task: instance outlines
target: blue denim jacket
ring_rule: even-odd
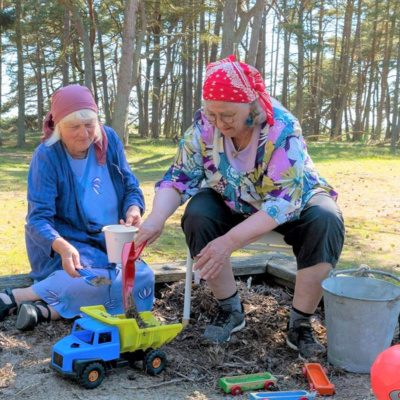
[[[77,193],[78,188],[75,184],[74,177],[66,152],[60,140],[48,148],[43,144],[39,145],[33,155],[28,175],[28,213],[26,218],[25,235],[27,251],[31,267],[30,275],[33,279],[40,280],[44,279],[54,271],[62,268],[60,255],[54,252],[51,247],[54,240],[60,236],[76,247],[80,254],[81,265],[85,267],[104,268],[115,268],[115,264],[110,264],[107,258],[104,235],[101,231],[102,225],[89,223],[86,217]],[[144,198],[137,179],[132,172],[126,159],[121,142],[116,133],[109,127],[104,127],[108,140],[107,158],[106,165],[109,171],[118,199],[118,217],[125,219],[126,212],[131,205],[137,205],[144,214]]]

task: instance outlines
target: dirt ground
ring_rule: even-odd
[[[301,373],[303,361],[298,359],[296,352],[288,348],[285,342],[285,331],[293,292],[285,288],[269,285],[263,282],[238,281],[238,286],[245,308],[247,325],[243,330],[232,335],[231,341],[222,345],[206,346],[199,344],[199,339],[217,304],[204,284],[193,286],[192,315],[191,324],[179,334],[177,338],[161,348],[167,353],[168,363],[166,369],[158,376],[153,377],[146,374],[139,362],[134,368],[124,367],[110,371],[101,385],[93,390],[85,390],[77,382],[63,378],[49,368],[52,345],[70,332],[72,321],[60,321],[40,325],[30,332],[21,332],[14,328],[16,317],[12,316],[0,324],[0,398],[39,399],[108,399],[112,400],[129,399],[141,400],[150,399],[175,400],[186,399],[195,400],[248,399],[248,391],[236,397],[226,394],[218,386],[219,377],[267,371],[277,377],[279,390],[308,390],[308,383]],[[328,364],[325,355],[319,362],[328,368],[328,376],[337,389],[331,400],[371,400],[375,398],[370,388],[369,375],[349,373]],[[154,313],[165,324],[179,322],[176,317],[182,313],[184,284],[180,282],[171,285],[165,285],[158,290]],[[319,307],[313,324],[320,341],[327,344],[322,311]]]

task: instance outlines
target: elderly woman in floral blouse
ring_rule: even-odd
[[[276,101],[270,98],[265,90],[265,85],[258,71],[231,56],[207,66],[203,90],[204,108],[196,113],[194,123],[184,135],[172,165],[157,185],[152,212],[140,228],[137,238],[138,246],[146,240],[150,243],[159,237],[166,221],[178,207],[190,199],[182,219],[182,226],[192,257],[196,260],[195,269],[200,270],[199,276],[206,281],[219,303],[218,311],[203,335],[203,342],[218,343],[229,340],[231,333],[245,327],[244,311],[238,295],[230,261],[232,253],[272,230],[282,233],[286,242],[293,247],[298,267],[294,297],[287,334],[287,344],[298,352],[301,358],[310,358],[326,351],[314,337],[310,319],[322,296],[321,282],[338,261],[344,241],[344,228],[342,215],[336,203],[337,194],[317,172],[307,152],[298,120]]]

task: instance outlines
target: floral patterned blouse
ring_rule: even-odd
[[[227,205],[238,212],[250,215],[260,210],[264,211],[280,225],[298,216],[309,199],[318,192],[325,191],[336,200],[337,194],[317,172],[313,163],[307,152],[298,120],[273,98],[274,116],[274,125],[263,124],[259,139],[254,168],[245,172],[237,172],[230,164],[225,153],[223,136],[220,131],[209,123],[200,110],[196,114],[194,123],[183,136],[173,162],[161,181],[156,183],[156,191],[166,187],[175,189],[181,194],[181,204],[183,204],[203,187],[209,187],[220,193]]]

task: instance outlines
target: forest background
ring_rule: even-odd
[[[60,87],[76,83],[87,86],[92,90],[99,105],[102,121],[114,128],[127,145],[130,134],[137,134],[144,138],[178,138],[190,124],[195,110],[201,108],[201,90],[206,64],[231,54],[259,69],[267,84],[267,91],[297,116],[301,122],[306,140],[362,141],[369,143],[387,142],[391,144],[391,152],[395,152],[399,135],[400,21],[400,0],[394,0],[128,0],[124,1],[68,0],[49,1],[29,0],[0,0],[0,92],[0,131],[16,130],[18,147],[24,146],[26,130],[41,130],[43,118],[49,109],[51,94]]]
[[[63,86],[77,83],[91,88],[99,105],[101,122],[113,127],[125,143],[128,160],[141,182],[150,212],[154,182],[160,179],[170,163],[176,148],[176,142],[190,125],[195,111],[201,107],[201,91],[206,63],[234,53],[240,60],[256,66],[265,79],[268,91],[300,119],[310,153],[320,172],[339,192],[339,203],[345,214],[347,237],[340,267],[355,267],[364,262],[394,271],[399,268],[397,243],[400,230],[398,184],[400,177],[399,139],[400,25],[400,0],[377,1],[363,0],[284,0],[280,1],[250,0],[139,0],[116,1],[106,0],[12,1],[0,0],[0,114],[0,233],[4,240],[0,253],[1,274],[11,274],[30,271],[23,240],[24,218],[26,211],[26,177],[31,156],[40,139],[43,120],[49,109],[52,92]],[[172,219],[163,236],[150,250],[147,260],[157,262],[184,258],[185,248],[179,224],[180,210]]]

